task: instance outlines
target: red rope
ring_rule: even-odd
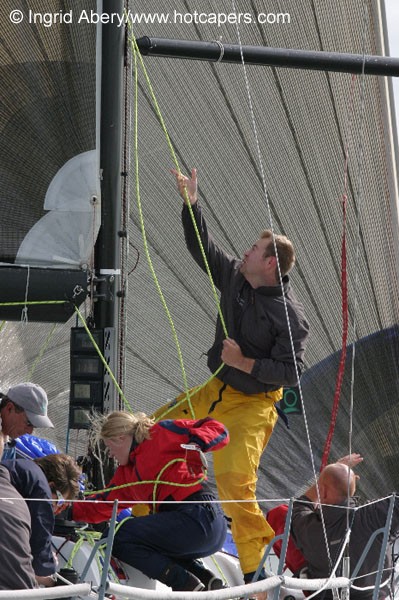
[[[344,178],[344,193],[342,199],[343,223],[341,251],[341,287],[342,309],[342,342],[340,360],[336,380],[332,411],[330,424],[323,452],[320,471],[327,465],[337,418],[341,391],[345,368],[347,349],[348,325],[348,300],[347,277],[346,229],[347,205],[348,155],[348,147],[346,147],[345,157]],[[355,75],[352,75],[351,85],[350,110],[351,117],[350,122],[352,119]]]
[[[343,218],[343,227],[341,253],[341,273],[342,307],[342,320],[343,324],[342,331],[342,344],[341,353],[336,382],[330,425],[323,451],[321,466],[321,471],[326,466],[331,448],[332,440],[335,428],[339,405],[341,391],[345,368],[347,350],[348,324],[348,304],[347,281],[347,266],[346,243],[346,214],[347,196],[345,193],[342,200]]]

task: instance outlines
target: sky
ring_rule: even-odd
[[[399,59],[399,0],[385,0],[387,18],[390,50],[390,55]],[[399,78],[396,76],[393,80],[394,91],[395,95],[396,117],[397,122],[399,125]]]

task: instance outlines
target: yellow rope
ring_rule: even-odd
[[[136,191],[142,234],[147,258],[154,281],[169,321],[175,341],[177,349],[182,372],[185,391],[185,397],[176,404],[166,409],[157,419],[157,421],[163,418],[173,410],[187,401],[192,417],[195,418],[195,414],[191,402],[190,398],[209,383],[220,371],[224,366],[223,362],[214,373],[201,385],[196,387],[190,392],[188,388],[186,375],[181,350],[172,318],[161,289],[149,255],[140,197],[139,182],[138,153],[138,128],[137,124],[138,120],[137,116],[138,110],[138,89],[137,56],[139,57],[140,62],[150,93],[159,122],[163,131],[175,165],[178,172],[180,173],[180,167],[158,103],[150,80],[137,45],[137,43],[129,23],[131,35],[131,43],[135,64],[135,136],[134,141],[136,161]],[[208,262],[194,215],[186,190],[185,191],[185,199],[192,221],[214,297],[223,330],[226,337],[229,337],[217,293]]]
[[[184,386],[188,403],[192,417],[195,418],[195,415],[191,405],[189,394],[189,389],[181,350],[174,323],[161,288],[153,266],[148,247],[141,202],[140,192],[139,173],[138,146],[138,87],[137,64],[137,54],[133,47],[135,66],[135,93],[134,116],[134,121],[135,125],[134,134],[135,161],[136,183],[136,194],[140,223],[144,247],[149,267],[157,290],[168,319],[177,350],[179,360],[183,379]]]
[[[153,503],[155,507],[155,499],[156,489],[158,485],[166,485],[178,487],[191,487],[200,483],[206,479],[206,472],[204,472],[202,477],[195,481],[186,484],[182,483],[173,482],[167,481],[163,481],[160,479],[162,475],[168,467],[177,462],[187,462],[185,459],[181,458],[171,460],[167,463],[162,468],[159,473],[156,480],[142,480],[134,482],[130,482],[116,486],[108,487],[99,490],[83,492],[84,495],[89,495],[105,493],[132,486],[139,485],[150,484],[154,484],[153,497]],[[142,499],[140,502],[144,502]]]
[[[73,561],[76,555],[80,549],[84,541],[85,541],[84,538],[80,537],[74,545],[68,560],[65,566],[66,568],[70,568],[73,567]]]
[[[174,163],[178,172],[181,173],[179,164],[169,135],[157,100],[149,77],[137,44],[134,34],[132,32],[132,37],[131,41],[136,63],[136,56],[138,55],[140,62],[149,90],[154,105],[155,111],[164,134]],[[190,214],[206,269],[210,282],[214,296],[222,327],[226,337],[229,336],[221,309],[216,287],[214,283],[205,252],[197,226],[195,219],[187,193],[185,189],[185,198]]]
[[[156,493],[158,484],[162,483],[160,478],[167,468],[173,464],[180,462],[186,463],[187,461],[181,458],[177,458],[168,462],[161,470],[159,473],[153,489],[153,513],[157,512],[156,511]],[[178,487],[189,487],[200,483],[206,479],[206,472],[204,472],[202,477],[197,481],[193,483],[187,484],[179,484]]]
[[[193,482],[185,484],[171,481],[164,481],[159,479],[155,480],[145,480],[134,482],[130,482],[116,486],[109,487],[98,490],[92,491],[83,492],[83,494],[89,496],[89,495],[100,494],[121,489],[132,486],[139,485],[152,484],[167,485],[177,487],[191,487],[198,484],[205,480],[206,475]],[[146,501],[140,500],[136,502],[142,503]]]

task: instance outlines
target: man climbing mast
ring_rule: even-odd
[[[189,399],[197,419],[210,416],[224,423],[230,433],[230,444],[214,456],[214,471],[220,500],[245,500],[246,502],[224,503],[223,508],[232,521],[232,534],[237,547],[245,582],[250,583],[263,555],[265,545],[273,536],[273,532],[256,501],[257,471],[262,453],[270,439],[277,417],[275,405],[282,397],[282,386],[295,385],[303,364],[303,356],[308,333],[308,325],[301,305],[296,299],[290,287],[288,273],[295,261],[293,246],[286,236],[274,235],[269,230],[262,232],[260,237],[245,254],[242,260],[236,259],[217,246],[209,232],[197,199],[197,172],[193,168],[190,179],[174,170],[180,194],[190,202],[214,283],[221,293],[220,305],[229,336],[225,337],[220,315],[217,319],[215,341],[208,353],[208,366],[213,374],[224,362],[223,368],[203,387]],[[182,215],[186,244],[194,259],[202,269],[206,269],[188,206],[185,201]],[[156,418],[181,418],[190,415],[185,392],[167,407],[163,407],[156,412]],[[290,323],[290,329],[287,323],[286,310]],[[278,263],[282,278],[280,283]]]

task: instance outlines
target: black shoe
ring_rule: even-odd
[[[197,575],[205,586],[206,590],[215,590],[224,589],[226,587],[221,579],[217,578],[213,572],[204,568],[197,572]]]
[[[215,590],[224,589],[229,586],[225,586],[223,581],[217,577],[213,571],[206,569],[202,562],[195,560],[186,568],[197,577],[204,585],[206,590]]]
[[[222,580],[213,575],[205,585],[207,590],[216,590],[225,589],[229,586],[226,586]],[[204,580],[203,583],[205,583]]]
[[[188,577],[185,583],[183,588],[182,588],[177,591],[205,591],[205,586],[196,576],[189,572]]]

